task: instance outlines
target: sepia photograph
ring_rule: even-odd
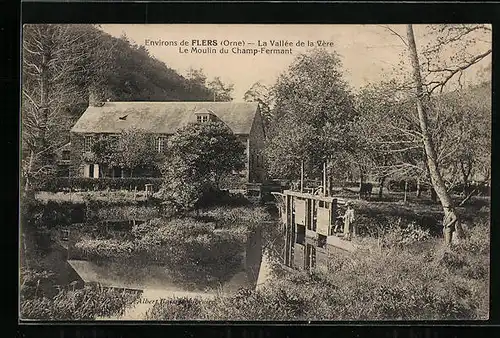
[[[478,24],[370,24],[25,24],[21,29],[19,278],[19,319],[26,322],[67,321],[286,321],[487,320],[490,315],[490,233],[492,113],[492,25]]]

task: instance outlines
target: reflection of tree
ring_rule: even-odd
[[[214,287],[227,281],[241,268],[241,254],[244,250],[242,241],[228,232],[214,233],[212,229],[203,224],[190,219],[167,222],[158,218],[134,227],[127,239],[121,231],[109,231],[105,234],[93,233],[90,240],[88,234],[83,235],[75,247],[73,257],[90,260],[96,262],[102,262],[114,276],[123,276],[123,280],[130,282],[145,279],[145,274],[153,279],[160,278],[183,286],[192,290],[198,290],[208,287]],[[100,241],[107,243],[106,247],[99,245]],[[85,246],[93,250],[85,250],[84,242],[89,243]]]

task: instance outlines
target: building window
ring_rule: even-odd
[[[84,139],[84,152],[91,152],[92,150],[93,140],[93,136],[85,136]]]
[[[209,119],[208,115],[197,115],[197,122],[199,123],[203,123],[208,122],[208,117]]]
[[[167,137],[158,137],[156,140],[156,147],[155,145],[156,150],[160,153],[164,152],[165,145]]]

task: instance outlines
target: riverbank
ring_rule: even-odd
[[[450,250],[443,250],[441,241],[433,238],[414,240],[411,244],[395,243],[373,250],[369,254],[361,253],[342,257],[328,257],[328,271],[317,270],[312,273],[291,273],[286,269],[274,268],[270,281],[256,290],[246,289],[232,295],[219,294],[214,299],[204,300],[186,298],[154,305],[148,313],[148,320],[170,320],[174,317],[183,320],[270,320],[274,321],[291,320],[455,320],[459,319],[480,320],[488,319],[489,312],[489,224],[479,222],[471,231],[467,239]],[[384,239],[385,243],[391,243],[390,238]]]

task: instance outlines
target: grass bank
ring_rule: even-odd
[[[98,317],[106,317],[123,314],[126,308],[139,298],[140,293],[135,291],[100,288],[97,286],[87,286],[81,289],[71,290],[63,290],[53,297],[35,296],[28,297],[22,296],[20,306],[21,311],[20,318],[27,320],[31,319],[42,320],[94,320]]]
[[[220,294],[213,300],[173,299],[154,306],[147,314],[148,319],[160,320],[183,319],[218,320],[428,320],[487,319],[489,306],[489,223],[479,222],[471,229],[468,238],[447,251],[442,250],[441,241],[425,237],[404,241],[394,241],[402,235],[384,234],[386,245],[370,252],[343,257],[330,257],[328,273],[317,271],[310,274],[276,270],[269,284],[258,290],[243,290],[233,295]]]

